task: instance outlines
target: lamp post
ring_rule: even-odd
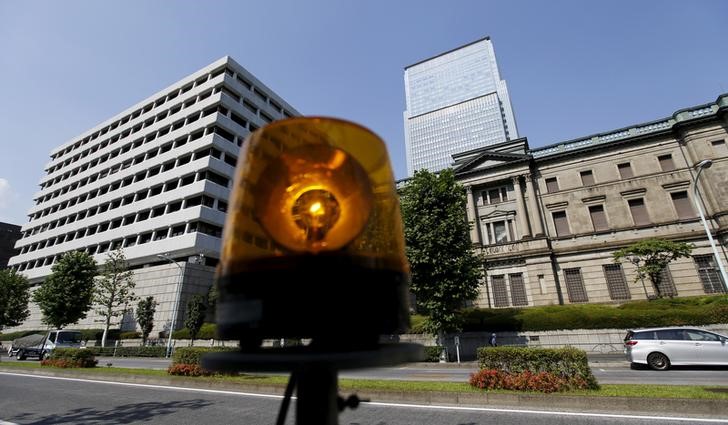
[[[166,350],[166,355],[167,359],[170,355],[171,351],[172,336],[177,318],[177,314],[179,309],[179,305],[181,293],[183,274],[183,270],[181,265],[175,261],[170,258],[168,253],[166,254],[158,254],[157,256],[158,258],[166,260],[175,265],[179,268],[179,273],[175,298],[173,309],[172,318],[168,334],[168,338]]]
[[[698,170],[695,178],[695,182],[693,190],[694,194],[693,199],[700,215],[701,220],[710,243],[713,253],[721,274],[723,285],[723,291],[726,291],[726,285],[728,285],[728,277],[725,269],[723,265],[718,251],[699,201],[698,194],[698,185],[699,177],[703,169],[710,168],[713,162],[709,159],[704,159],[698,163],[695,167]]]

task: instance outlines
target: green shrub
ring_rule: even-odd
[[[68,348],[58,348],[51,351],[50,358],[40,363],[44,366],[69,367],[91,368],[96,366],[97,362],[93,353],[86,349]]]
[[[444,348],[441,346],[424,346],[425,357],[424,362],[439,362],[441,353]]]
[[[112,347],[88,347],[85,349],[97,356],[135,357],[164,357],[166,354],[166,346],[141,346],[115,347],[111,346]]]
[[[175,349],[173,356],[173,364],[182,364],[201,365],[201,361],[202,355],[212,352],[217,352],[234,351],[239,350],[235,347],[180,347]]]
[[[719,295],[628,302],[619,306],[594,304],[547,306],[522,309],[467,309],[462,312],[465,331],[495,332],[500,331],[539,331],[573,329],[601,329],[608,328],[619,329],[668,326],[693,325],[703,325],[719,323],[728,323],[728,295]]]
[[[139,332],[135,331],[129,331],[125,332],[121,332],[119,336],[120,339],[141,339],[141,335]]]
[[[202,325],[196,339],[212,339],[216,338],[216,324],[212,323],[206,323]],[[190,339],[190,334],[189,329],[185,328],[172,332],[172,337],[175,339]]]
[[[43,330],[31,330],[29,331],[21,331],[5,333],[0,333],[0,341],[10,341],[30,335],[35,334],[44,334],[47,332]]]
[[[598,385],[588,365],[587,357],[585,352],[571,347],[555,349],[520,347],[482,347],[477,350],[477,355],[480,369],[500,371],[509,374],[520,374],[526,371],[536,374],[546,372],[565,379],[567,383],[582,388],[597,389]]]

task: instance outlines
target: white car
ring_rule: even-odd
[[[628,360],[634,364],[644,364],[655,370],[666,370],[672,366],[685,365],[728,365],[728,337],[720,334],[699,329],[683,327],[672,327],[668,328],[657,328],[630,330],[624,338],[624,350]]]

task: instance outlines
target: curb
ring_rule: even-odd
[[[353,389],[347,392],[356,393],[360,398],[375,402],[410,403],[424,405],[444,405],[468,407],[515,408],[530,410],[568,411],[598,413],[621,413],[664,416],[673,414],[681,416],[717,418],[725,418],[728,411],[728,400],[710,399],[655,398],[646,399],[631,397],[616,397],[572,396],[560,394],[500,394],[481,392],[382,391]],[[151,377],[139,375],[101,375],[79,372],[51,370],[29,370],[18,368],[4,368],[0,365],[0,372],[18,373],[42,376],[87,379],[96,381],[128,383],[204,389],[212,389],[278,395],[284,395],[284,385],[264,385],[202,381],[184,377]]]

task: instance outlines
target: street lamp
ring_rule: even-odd
[[[171,351],[172,336],[177,318],[177,313],[179,308],[179,304],[181,293],[183,274],[183,270],[180,264],[170,258],[168,253],[164,254],[158,254],[157,257],[164,260],[168,261],[173,264],[177,266],[179,269],[178,283],[175,298],[170,326],[168,333],[168,337],[166,349],[166,355],[167,359],[170,355]]]
[[[726,291],[726,285],[728,285],[728,277],[725,269],[723,265],[713,238],[698,198],[698,179],[703,169],[710,168],[713,162],[709,159],[704,159],[698,163],[695,167],[698,170],[695,178],[694,193],[693,199],[700,215],[701,220],[710,243],[713,253],[721,274],[723,285],[723,290]]]

